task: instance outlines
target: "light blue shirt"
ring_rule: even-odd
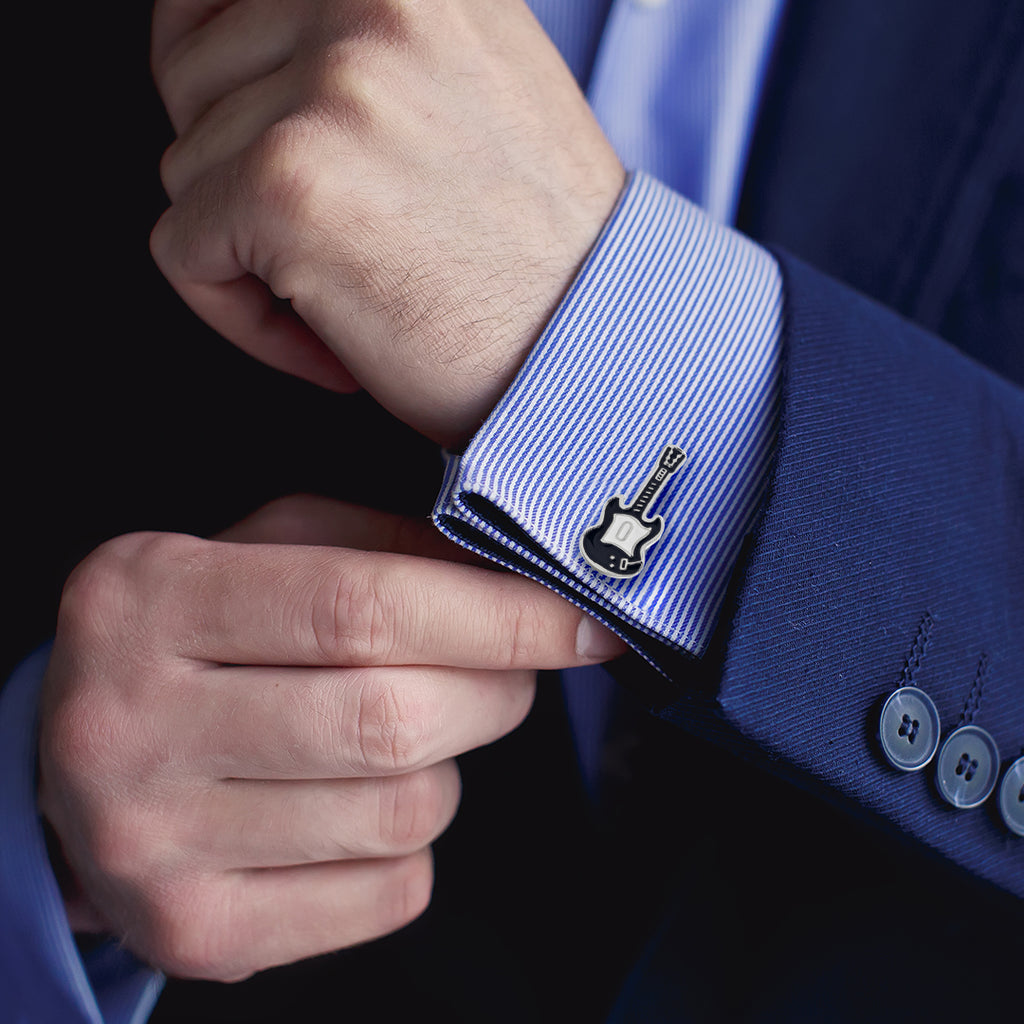
[[[534,0],[531,6],[587,91],[592,107],[627,168],[635,172],[580,275],[512,387],[461,457],[451,459],[434,516],[442,529],[554,587],[636,642],[656,664],[659,650],[701,653],[708,643],[743,536],[755,517],[774,436],[778,386],[781,285],[775,261],[756,245],[725,227],[733,217],[757,102],[782,0]],[[80,958],[47,857],[35,801],[35,722],[38,691],[48,653],[43,649],[20,666],[0,696],[0,1024],[142,1024],[158,997],[163,979],[110,941]],[[635,498],[666,443],[683,446],[688,457],[651,504],[666,526],[635,580],[606,577],[580,557],[580,534],[598,520],[608,497]],[[607,707],[607,676],[599,671],[567,674],[567,693],[584,769],[592,773]]]

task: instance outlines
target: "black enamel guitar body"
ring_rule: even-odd
[[[611,497],[606,503],[600,522],[585,531],[580,540],[581,552],[587,563],[604,574],[618,578],[633,578],[642,571],[647,550],[661,535],[664,525],[663,517],[645,518],[643,513],[670,475],[683,465],[685,454],[680,447],[668,446],[663,452],[655,469],[634,501],[627,505],[620,496]]]

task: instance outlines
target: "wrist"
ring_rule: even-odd
[[[499,313],[467,322],[459,337],[433,345],[445,372],[438,382],[438,390],[413,426],[422,433],[454,451],[463,448],[500,403],[581,274],[623,196],[627,184],[626,171],[619,165],[607,169],[602,187],[591,192],[577,214],[578,229],[559,255],[535,255],[531,263],[525,256],[517,268],[482,278],[479,286],[493,295],[495,280],[502,285],[501,300],[489,297],[482,308]],[[446,360],[446,350],[459,354]]]

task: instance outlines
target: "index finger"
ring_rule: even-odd
[[[222,543],[180,538],[192,542],[190,553],[174,560],[178,570],[163,581],[160,592],[186,619],[178,633],[180,655],[223,663],[274,665],[426,665],[495,669],[553,669],[602,662],[625,652],[626,645],[574,605],[531,580],[483,568],[408,555],[303,546]]]

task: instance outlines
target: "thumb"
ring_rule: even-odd
[[[273,501],[216,536],[216,540],[238,543],[262,543],[325,546],[411,555],[496,569],[494,565],[444,538],[428,519],[415,519],[316,495],[294,495]],[[575,653],[587,661],[606,661],[626,651],[626,644],[588,614],[584,613],[575,622]],[[545,602],[551,597],[536,583],[500,570],[493,573],[495,581],[514,588],[523,588],[524,607],[530,605],[529,595],[543,596]],[[481,593],[480,598],[483,607],[487,603]]]

